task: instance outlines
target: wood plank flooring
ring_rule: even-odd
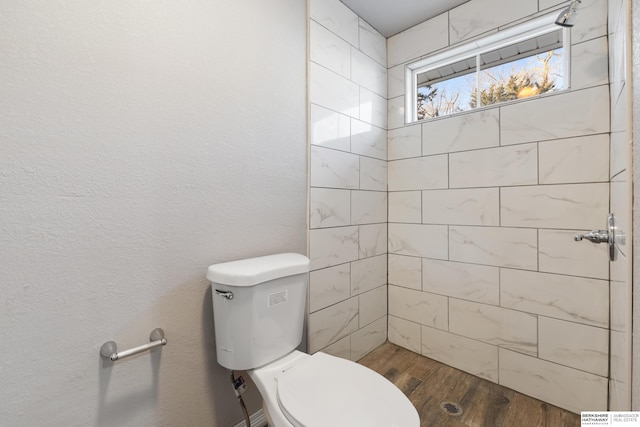
[[[421,427],[561,427],[571,427],[580,426],[580,416],[549,404],[427,358],[395,345],[387,342],[361,359],[359,363],[370,368],[386,377],[406,394],[417,409],[421,420]],[[462,410],[461,415],[452,415],[450,412],[457,412],[453,406],[447,405],[448,411],[440,407],[442,402],[458,403]]]

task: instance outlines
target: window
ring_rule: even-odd
[[[521,25],[504,30],[436,55],[422,59],[407,66],[406,121],[412,122],[485,107],[504,102],[517,100],[565,89],[569,83],[569,29],[555,26],[555,14],[533,20]]]

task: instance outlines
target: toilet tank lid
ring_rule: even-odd
[[[211,265],[208,269],[206,277],[210,282],[234,286],[252,286],[275,279],[308,272],[310,260],[305,256],[295,253],[284,253]]]

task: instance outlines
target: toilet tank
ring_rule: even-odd
[[[229,369],[242,370],[257,368],[288,354],[300,344],[302,337],[308,281],[309,259],[303,255],[292,253],[285,253],[212,265],[208,268],[207,279],[211,282],[217,359],[219,364]]]

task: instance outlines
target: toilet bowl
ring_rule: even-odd
[[[263,407],[269,426],[282,427],[376,427],[406,427],[419,426],[419,419],[416,409],[398,388],[382,376],[370,369],[356,363],[320,352],[311,355],[295,351],[264,367],[247,371],[263,397]]]
[[[208,267],[207,278],[211,281],[215,328],[217,362],[229,370],[246,370],[263,397],[263,407],[270,427],[417,427],[421,424],[416,410],[409,400],[396,386],[374,371],[356,363],[320,352],[309,355],[295,349],[301,342],[308,282],[309,259],[303,255],[287,253],[219,264]]]

